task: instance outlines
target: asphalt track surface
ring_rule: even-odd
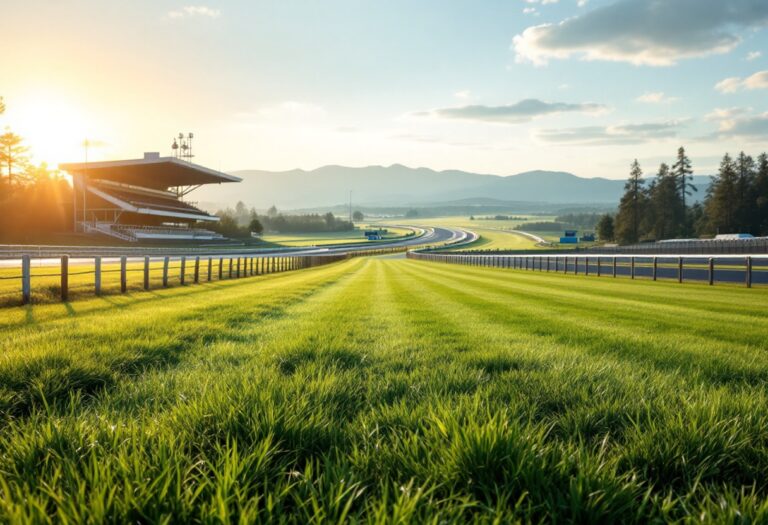
[[[122,255],[127,257],[129,262],[141,261],[148,255],[151,261],[163,260],[166,255],[174,262],[184,257],[219,258],[256,257],[277,257],[307,255],[321,256],[326,255],[335,255],[353,252],[388,248],[430,246],[472,238],[470,233],[458,228],[431,227],[424,229],[423,235],[389,242],[329,245],[316,247],[275,249],[253,249],[241,250],[234,249],[190,250],[188,254],[178,249],[169,249],[167,254],[163,254],[163,248],[151,248],[142,253],[141,248],[97,247],[61,247],[29,246],[23,251],[32,257],[32,267],[56,266],[60,263],[60,255],[70,255],[69,265],[92,264],[94,256],[102,256],[102,263],[106,264],[119,262]],[[21,268],[21,259],[18,249],[14,248],[12,252],[0,246],[0,268]],[[56,254],[50,253],[57,250],[61,252]]]

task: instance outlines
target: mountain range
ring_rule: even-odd
[[[602,178],[583,178],[570,173],[538,170],[506,176],[473,173],[455,170],[437,171],[427,168],[413,168],[395,164],[390,166],[347,167],[330,165],[308,171],[298,169],[280,172],[249,170],[231,172],[244,180],[240,183],[204,187],[196,193],[200,206],[211,210],[233,205],[239,201],[261,210],[275,204],[280,209],[300,209],[330,207],[348,202],[350,195],[355,206],[414,206],[423,207],[461,204],[465,206],[497,205],[504,202],[529,203],[569,206],[616,206],[622,194],[625,181]],[[702,189],[694,196],[701,198],[709,181],[709,176],[695,176],[694,184]]]

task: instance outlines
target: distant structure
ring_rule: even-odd
[[[563,235],[560,239],[560,244],[577,244],[578,242],[577,230],[566,230]]]
[[[162,157],[156,152],[145,153],[142,159],[60,164],[59,168],[73,176],[74,212],[74,231],[90,234],[100,234],[131,242],[146,240],[210,241],[224,238],[221,235],[199,226],[218,222],[220,218],[206,212],[183,200],[191,192],[205,184],[238,182],[243,179],[191,163],[193,134],[180,134],[178,143],[174,138],[174,157]]]

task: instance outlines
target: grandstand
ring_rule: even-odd
[[[205,225],[217,222],[219,218],[200,209],[185,199],[188,194],[204,184],[239,182],[240,178],[206,168],[176,157],[162,157],[157,153],[145,153],[143,159],[62,164],[58,167],[73,176],[74,194],[74,229],[79,232],[104,235],[130,242],[157,240],[162,241],[212,241],[225,239],[220,234],[205,229]]]

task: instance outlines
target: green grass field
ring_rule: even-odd
[[[641,523],[668,521],[758,523],[768,520],[768,376],[766,290],[568,276],[437,264],[386,257],[362,258],[311,270],[2,311],[0,324],[0,522],[292,522],[465,523],[554,522]]]

